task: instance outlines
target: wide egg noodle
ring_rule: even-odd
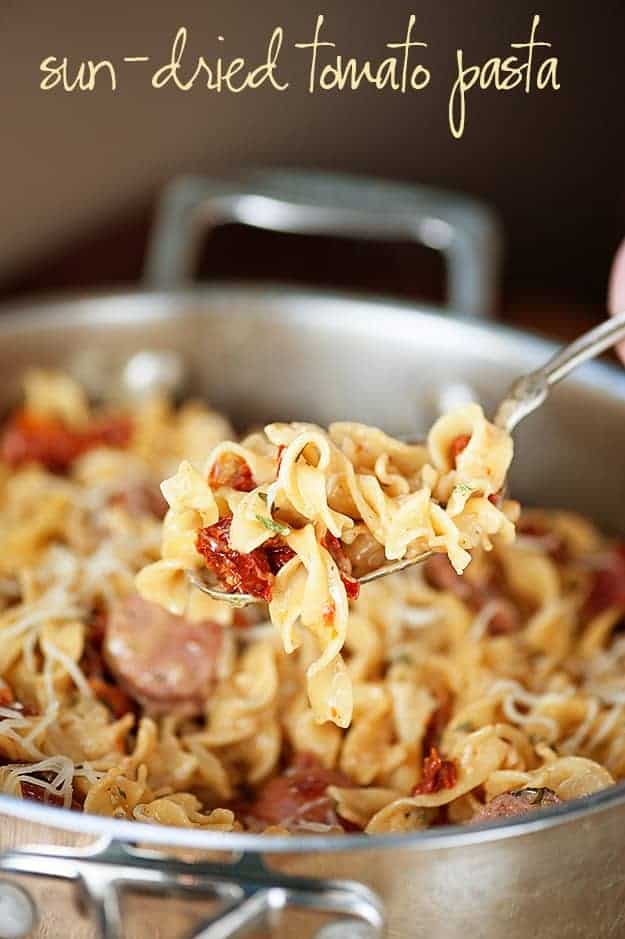
[[[227,420],[200,404],[153,399],[135,404],[129,414],[134,431],[126,448],[97,447],[81,455],[62,476],[35,462],[16,466],[0,461],[0,787],[1,791],[116,818],[226,832],[240,830],[340,832],[351,824],[372,834],[471,821],[491,801],[518,789],[546,789],[565,801],[598,791],[625,777],[625,604],[617,587],[622,554],[587,521],[571,512],[524,512],[517,542],[512,541],[517,508],[500,497],[512,444],[472,405],[440,418],[424,444],[409,445],[363,424],[336,423],[326,432],[310,424],[274,424],[235,443]],[[181,617],[224,627],[213,680],[197,714],[151,714],[133,700],[116,716],[88,666],[99,622],[135,591],[136,574],[141,593]],[[243,621],[231,607],[188,588],[185,570],[204,566],[195,546],[198,530],[231,513],[234,548],[246,552],[276,539],[294,552],[276,575],[269,609],[259,606]],[[276,823],[254,817],[254,796],[283,775],[293,756],[302,756],[336,776],[314,803],[324,802],[324,822],[293,818],[292,806]],[[29,377],[25,406],[32,413],[81,432],[106,413],[90,407],[83,390],[66,376],[40,372]],[[451,558],[461,577],[448,565],[420,568],[368,585],[349,603],[328,534],[338,539],[346,560],[356,568],[427,548]],[[256,485],[250,493],[210,484],[212,469],[222,460],[244,460]],[[433,743],[456,770],[454,784],[431,792],[418,791]],[[163,522],[148,506],[162,479],[169,509]],[[453,460],[450,449],[459,436],[471,438]],[[617,577],[597,602],[597,583]],[[116,696],[125,693],[110,674],[103,675]]]
[[[164,525],[162,557],[173,562],[169,568],[153,565],[141,573],[136,584],[145,597],[178,612],[185,608],[181,570],[202,567],[202,558],[195,548],[197,529],[214,524],[217,505],[230,515],[229,542],[231,549],[244,555],[259,549],[279,533],[296,555],[276,576],[269,611],[288,653],[299,647],[299,628],[310,629],[319,643],[320,655],[307,671],[308,693],[317,721],[333,720],[339,727],[349,727],[352,704],[350,676],[340,653],[347,638],[347,595],[334,559],[324,545],[325,532],[349,547],[356,527],[380,546],[389,561],[431,550],[447,553],[456,571],[464,571],[471,559],[470,551],[480,546],[490,551],[494,538],[511,541],[515,528],[502,509],[488,500],[501,489],[512,454],[511,440],[504,432],[489,425],[478,405],[470,405],[437,421],[430,434],[427,447],[394,441],[380,430],[350,423],[333,424],[327,433],[312,424],[270,424],[265,429],[265,437],[255,433],[240,444],[220,443],[206,461],[202,475],[184,460],[175,476],[163,483],[163,492],[170,506]],[[250,469],[256,488],[243,493],[220,484],[213,494],[210,480],[221,459],[242,461]],[[448,457],[455,436],[472,433],[471,440],[453,467]],[[159,577],[168,578],[161,591],[158,586]],[[268,456],[275,447],[272,473]]]

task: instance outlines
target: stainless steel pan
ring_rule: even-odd
[[[479,319],[492,302],[498,241],[492,218],[473,203],[441,193],[337,178],[265,174],[244,182],[217,185],[194,179],[172,189],[164,201],[147,269],[158,290],[51,301],[8,311],[0,318],[0,365],[4,404],[15,394],[20,373],[29,364],[72,366],[90,348],[107,368],[142,349],[174,349],[185,357],[193,387],[244,425],[267,418],[356,419],[378,424],[395,433],[415,433],[427,426],[451,394],[468,387],[492,408],[514,376],[543,362],[553,350],[550,344]],[[450,939],[468,934],[485,939],[558,939],[625,936],[625,876],[621,859],[625,828],[625,789],[621,785],[594,797],[500,827],[434,830],[413,835],[273,838],[244,834],[224,835],[127,823],[0,797],[0,937],[187,937],[221,939],[241,935],[303,937],[317,930],[320,937],[433,937]],[[453,319],[439,310],[388,300],[281,287],[184,287],[201,230],[232,218],[273,229],[415,239],[443,249],[449,265],[452,306],[472,315]],[[625,374],[602,364],[592,364],[555,390],[551,403],[520,430],[513,482],[515,493],[529,502],[575,507],[608,528],[625,530]]]

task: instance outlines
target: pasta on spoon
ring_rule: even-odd
[[[502,491],[513,452],[511,436],[486,420],[479,404],[469,404],[441,417],[432,427],[424,444],[406,444],[375,428],[355,423],[334,423],[326,431],[312,423],[271,424],[240,442],[219,442],[202,466],[183,460],[176,474],[161,485],[169,507],[163,526],[162,559],[141,570],[136,585],[145,599],[159,603],[177,616],[188,612],[191,598],[186,570],[210,570],[225,590],[247,593],[268,603],[270,618],[279,631],[285,651],[290,654],[301,645],[304,629],[315,636],[319,654],[307,670],[308,694],[316,722],[348,727],[352,721],[352,684],[341,653],[348,632],[349,600],[358,596],[358,578],[381,563],[431,551],[447,555],[457,573],[463,573],[475,548],[491,549],[494,540],[512,542],[518,504],[503,499]]]

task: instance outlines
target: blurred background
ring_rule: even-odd
[[[602,314],[610,260],[625,229],[625,110],[623,106],[625,7],[623,0],[543,0],[539,7],[524,0],[332,0],[264,0],[180,0],[169,2],[3,0],[0,6],[0,93],[3,118],[0,251],[0,300],[41,291],[138,282],[155,203],[163,182],[184,171],[217,175],[247,166],[283,166],[331,169],[429,183],[469,193],[486,201],[500,213],[506,237],[504,277],[498,307],[502,319],[566,336]],[[219,231],[206,246],[200,270],[204,278],[236,276],[355,286],[412,297],[438,298],[442,276],[437,260],[412,246],[335,244],[235,229]],[[74,69],[80,60],[149,55],[154,63],[167,61],[174,34],[181,25],[189,27],[188,61],[203,53],[210,62],[220,52],[262,61],[271,29],[280,24],[287,34],[280,69],[293,85],[285,95],[267,88],[237,95],[150,89],[148,65],[122,65],[115,94],[104,85],[86,93],[39,90],[39,62],[48,55],[67,56]],[[403,96],[364,88],[355,93],[307,94],[307,55],[292,49],[293,42],[310,40],[317,13],[325,13],[327,34],[344,54],[380,58],[384,42],[403,39],[409,14],[416,13],[414,37],[430,47],[418,55],[432,71],[432,83],[425,92]],[[451,138],[446,107],[455,71],[455,48],[463,47],[467,64],[510,53],[509,43],[527,41],[533,13],[541,13],[539,39],[551,41],[560,61],[561,91],[538,93],[475,91],[469,94],[466,131],[461,141]]]

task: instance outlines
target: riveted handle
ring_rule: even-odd
[[[334,914],[367,925],[371,939],[383,939],[385,921],[383,904],[374,892],[358,882],[297,877],[268,869],[259,855],[243,855],[233,864],[182,862],[156,852],[140,852],[118,842],[104,840],[82,851],[47,846],[13,850],[0,855],[0,870],[14,874],[28,874],[69,880],[76,883],[81,908],[89,910],[96,924],[100,939],[123,939],[124,931],[119,895],[131,891],[186,894],[220,901],[219,909],[186,939],[243,939],[250,929],[271,922],[272,929],[277,917],[290,908]],[[278,923],[276,935],[282,934]]]
[[[501,242],[500,227],[492,212],[476,200],[458,194],[426,186],[411,185],[361,177],[298,171],[253,172],[240,179],[221,181],[189,176],[173,181],[163,192],[147,256],[145,278],[148,287],[170,290],[191,282],[202,237],[217,226],[235,222],[273,231],[378,240],[412,241],[442,252],[446,261],[449,305],[455,312],[475,316],[491,315],[497,290]]]

